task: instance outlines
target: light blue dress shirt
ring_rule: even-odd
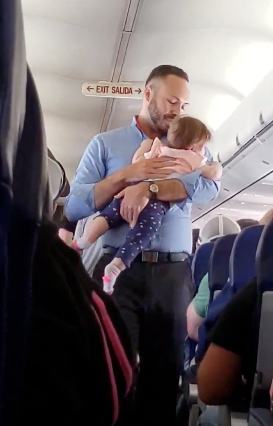
[[[71,186],[71,191],[66,202],[66,214],[70,221],[76,221],[89,216],[96,212],[93,189],[96,184],[113,173],[131,164],[134,153],[140,146],[143,140],[147,138],[136,125],[136,120],[134,119],[130,126],[102,133],[94,137],[88,146],[80,162]],[[205,203],[211,201],[219,194],[220,183],[200,177],[200,170],[191,173],[179,176],[179,180],[184,184],[188,197],[185,201],[175,204],[165,216],[156,236],[150,244],[149,250],[161,252],[182,252],[191,253],[192,239],[191,220],[190,216],[192,203]],[[102,238],[103,247],[120,247],[124,242],[129,229],[128,223],[108,231]],[[206,155],[208,159],[213,160],[207,151]]]

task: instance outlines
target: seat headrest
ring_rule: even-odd
[[[48,157],[48,169],[49,177],[50,191],[53,201],[57,200],[59,196],[61,188],[62,188],[64,179],[63,170],[57,162]]]
[[[220,238],[215,241],[213,249],[211,255],[209,269],[209,286],[212,291],[221,290],[226,283],[229,277],[229,265],[230,257],[235,240],[238,234],[230,234]]]
[[[192,266],[192,270],[194,282],[196,287],[198,287],[202,279],[208,272],[209,265],[209,261],[214,244],[215,243],[205,243],[198,248],[194,256]]]
[[[66,177],[65,171],[63,167],[56,159],[48,148],[48,168],[50,188],[53,201],[57,201],[57,199],[61,197],[63,198],[68,196],[70,191],[70,186],[68,181]]]
[[[272,221],[265,226],[260,239],[257,250],[256,259],[257,280],[259,289],[262,293],[266,291],[273,291],[273,238],[273,221]]]
[[[256,258],[256,254],[259,242],[264,226],[259,225],[247,228],[239,233],[235,241],[233,247],[230,259],[230,269],[229,267],[230,281],[231,285],[235,285],[237,289],[239,289],[246,284],[252,280],[256,275],[255,262]]]

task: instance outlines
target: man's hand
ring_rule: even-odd
[[[174,168],[177,164],[176,160],[172,158],[166,157],[159,157],[161,158],[141,159],[133,164],[128,166],[123,169],[124,170],[125,178],[127,182],[131,182],[144,180],[151,179],[164,179],[168,177],[174,170]]]
[[[139,184],[127,187],[114,197],[118,199],[124,198],[121,203],[120,213],[123,219],[129,223],[132,229],[136,225],[140,212],[145,208],[149,201],[150,197],[149,182],[141,182]]]

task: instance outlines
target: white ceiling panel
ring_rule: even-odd
[[[36,17],[36,18],[25,16],[25,28],[27,52],[27,58],[33,73],[43,73],[54,74],[74,79],[83,82],[93,80],[107,80],[110,75],[114,52],[118,34],[116,26],[109,26],[108,32],[102,31],[103,23],[100,32],[90,28],[75,26],[60,21],[47,19]]]
[[[166,63],[177,65],[189,73],[191,88],[191,105],[189,113],[203,120],[212,131],[218,128],[273,67],[273,0],[99,0],[22,0],[26,37],[27,57],[37,85],[46,122],[48,142],[54,153],[58,152],[65,168],[72,174],[89,139],[101,130],[119,127],[130,123],[133,115],[139,112],[142,101],[132,100],[104,100],[97,98],[83,97],[80,86],[86,81],[106,80],[143,82],[154,67]]]
[[[132,121],[133,117],[138,114],[140,110],[142,105],[142,101],[140,100],[121,99],[117,99],[114,104],[113,111],[113,113],[111,117],[111,121],[109,123],[109,128],[115,129],[120,127],[129,125]]]
[[[69,179],[72,179],[75,172],[75,168],[79,162],[84,151],[93,136],[98,133],[98,129],[90,122],[90,124],[79,120],[73,120],[46,114],[45,117],[45,128],[48,145],[60,163],[65,166],[66,173]],[[66,149],[69,145],[70,149]]]
[[[110,80],[114,71],[117,54],[128,9],[128,0],[115,0],[115,2],[90,0],[22,0],[24,18],[27,58],[35,80],[45,118],[46,133],[48,144],[56,156],[62,163],[71,179],[74,173],[80,158],[89,140],[100,131],[106,106],[106,99],[90,98],[84,97],[81,90],[82,84],[86,81]]]
[[[263,78],[273,67],[273,10],[272,1],[266,0],[205,0],[201,2],[196,0],[150,0],[144,2],[139,19],[131,39],[122,74],[122,79],[126,81],[145,80],[152,68],[160,64],[167,63],[174,64],[181,67],[189,73],[191,85],[191,104],[190,113],[204,120],[213,130],[217,129],[234,110],[242,99],[253,90]]]
[[[265,27],[264,32],[271,32],[273,29],[273,8],[271,0],[201,0],[170,0],[166,1],[162,0],[147,0],[142,11],[141,18],[137,27],[139,31],[145,31],[149,28],[153,31],[159,32],[174,31],[180,32],[184,30],[191,30],[197,28],[225,27],[234,28],[248,28],[250,27],[259,31],[261,26]]]
[[[39,74],[34,75],[36,84],[42,106],[44,112],[58,116],[62,116],[69,119],[97,123],[97,131],[99,131],[103,112],[105,107],[106,100],[102,98],[92,98],[84,97],[81,92],[81,84],[80,82],[52,75],[50,76],[47,74],[43,75]]]
[[[26,16],[38,17],[53,21],[60,21],[80,27],[86,27],[93,32],[108,33],[106,32],[118,31],[121,20],[126,12],[128,1],[126,0],[114,0],[116,1],[103,0],[77,0],[22,0],[22,4],[23,14]]]

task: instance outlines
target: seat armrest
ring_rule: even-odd
[[[198,399],[198,389],[197,384],[191,384],[190,382],[189,387],[189,404],[192,405],[197,403]]]
[[[266,409],[260,408],[252,408],[251,410],[250,408],[249,419],[249,423],[248,421],[249,426],[273,426],[273,415],[271,411]]]

